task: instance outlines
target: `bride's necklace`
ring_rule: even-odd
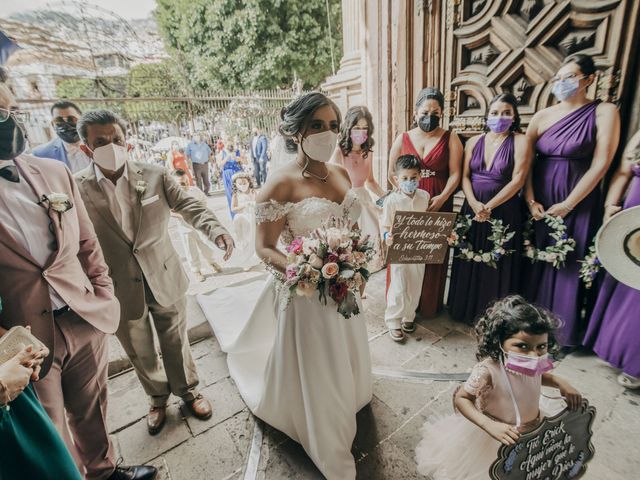
[[[318,180],[324,183],[326,183],[328,177],[330,173],[330,171],[327,167],[327,172],[325,176],[318,175],[314,173],[307,169],[309,165],[309,163],[308,159],[307,159],[303,167],[299,162],[298,164],[302,169],[302,174],[303,178],[309,178],[305,176],[305,174],[317,179]]]

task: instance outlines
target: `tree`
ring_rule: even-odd
[[[295,78],[300,78],[306,88],[318,86],[332,71],[331,48],[325,0],[157,0],[156,18],[168,49],[175,59],[184,69],[184,73],[192,88],[228,90],[239,89],[270,89],[290,86]],[[329,0],[334,54],[336,63],[341,58],[342,46],[341,35],[340,0]]]

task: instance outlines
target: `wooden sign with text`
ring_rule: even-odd
[[[398,211],[395,216],[392,229],[393,235],[393,244],[388,248],[387,257],[389,263],[394,264],[443,264],[449,247],[447,240],[453,230],[456,218],[456,213],[424,212]]]
[[[498,458],[492,465],[489,472],[491,480],[564,480],[577,479],[583,476],[586,470],[586,463],[591,460],[595,452],[591,442],[592,426],[596,412],[595,407],[589,405],[587,400],[583,399],[582,407],[573,413],[566,409],[553,417],[545,418],[536,429],[521,436],[518,442],[511,446],[502,445],[498,453]]]

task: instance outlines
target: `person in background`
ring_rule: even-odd
[[[620,116],[615,104],[587,98],[587,89],[596,79],[596,69],[593,59],[586,55],[578,54],[567,58],[552,80],[552,92],[560,102],[536,113],[528,126],[527,135],[535,149],[535,155],[525,191],[525,198],[534,222],[534,243],[536,248],[544,249],[556,241],[549,237],[550,230],[544,220],[546,215],[563,218],[567,236],[575,241],[575,250],[568,254],[563,266],[557,268],[551,263],[539,259],[533,264],[525,263],[523,270],[523,284],[525,296],[530,301],[550,310],[564,322],[558,333],[558,340],[563,347],[562,354],[566,354],[581,345],[585,325],[581,318],[582,312],[588,305],[587,295],[579,276],[580,260],[584,258],[602,219],[601,183],[608,170],[618,146],[620,131]]]
[[[597,300],[589,321],[583,344],[594,351],[598,356],[615,368],[622,370],[617,379],[619,384],[629,389],[640,389],[640,317],[638,313],[640,306],[640,290],[620,283],[607,273],[598,293]],[[621,210],[640,206],[640,130],[632,138],[626,150],[622,161],[611,181],[605,202],[605,222]]]
[[[65,479],[72,480],[83,480],[63,441],[38,399],[30,382],[38,380],[42,363],[49,352],[45,350],[36,350],[30,345],[25,347],[11,359],[0,365],[0,446],[0,478],[5,479],[23,478],[28,479],[51,480]],[[0,299],[0,314],[2,311],[2,304]]]
[[[414,321],[421,293],[422,280],[424,276],[425,264],[395,264],[389,266],[390,281],[386,299],[387,303],[384,316],[391,339],[397,342],[403,342],[406,333],[410,333],[416,331]],[[418,188],[421,168],[420,160],[415,155],[400,155],[395,164],[394,183],[398,186],[398,190],[391,193],[383,204],[382,224],[385,243],[390,247],[393,243],[393,233],[392,228],[396,212],[401,211],[426,212],[429,205],[429,192]]]
[[[254,175],[256,180],[256,184],[259,189],[266,180],[267,176],[268,152],[268,138],[261,132],[259,128],[255,127],[253,130],[253,136],[251,140],[251,156],[254,167]]]
[[[22,111],[18,110],[15,99],[6,85],[0,83],[0,243],[3,247],[0,257],[0,296],[3,300],[3,309],[0,315],[0,334],[17,325],[30,326],[35,337],[44,343],[51,352],[44,360],[35,389],[42,404],[73,455],[80,470],[88,480],[149,480],[155,478],[157,471],[152,466],[128,467],[116,465],[115,450],[106,425],[108,397],[107,387],[108,347],[107,335],[115,332],[119,325],[120,308],[98,238],[70,170],[60,162],[24,154],[25,141]]]
[[[380,187],[373,174],[372,162],[374,141],[373,136],[374,127],[371,114],[366,107],[358,106],[348,109],[341,127],[338,146],[333,155],[332,161],[344,167],[349,174],[352,186],[360,201],[362,209],[358,224],[363,234],[367,235],[374,246],[374,255],[369,263],[369,272],[376,272],[383,268],[384,264],[380,233],[380,225],[378,208],[373,202],[370,191],[378,197],[384,196],[386,192]]]
[[[179,230],[180,230],[183,246],[189,267],[198,282],[203,282],[205,279],[202,266],[201,255],[216,274],[223,270],[215,260],[215,255],[213,250],[201,237],[198,231],[190,225],[177,213],[172,213],[173,216],[178,218],[180,225]],[[172,172],[179,184],[184,190],[199,201],[205,206],[207,206],[207,198],[200,189],[190,184],[188,175],[184,170],[178,169]]]
[[[63,162],[69,169],[73,173],[83,169],[89,165],[91,160],[80,148],[80,139],[77,132],[76,125],[82,113],[77,105],[68,101],[57,101],[51,108],[51,113],[52,117],[51,124],[56,133],[56,138],[45,144],[39,146],[33,149],[32,155],[43,158],[51,158]]]
[[[230,215],[232,219],[235,217],[235,213],[232,208],[233,185],[233,181],[232,179],[235,174],[239,172],[243,172],[243,168],[237,158],[236,154],[236,150],[233,144],[227,142],[225,148],[221,153],[221,171]]]
[[[246,172],[240,172],[233,175],[232,180],[233,189],[231,209],[235,215],[233,221],[236,246],[234,257],[241,263],[246,272],[252,268],[257,262],[257,258],[255,248],[255,226],[256,228],[255,215],[256,191],[253,187],[252,183],[253,179],[252,175]]]
[[[233,240],[208,208],[184,191],[163,167],[131,162],[128,155],[124,123],[117,115],[104,109],[84,113],[77,126],[85,152],[92,157],[92,165],[75,175],[79,192],[86,201],[87,210],[95,229],[115,286],[115,294],[121,303],[120,326],[115,333],[132,363],[151,404],[147,421],[148,432],[152,435],[159,433],[165,424],[167,404],[171,393],[181,398],[192,415],[202,421],[212,416],[211,404],[198,391],[199,380],[187,338],[186,297],[188,281],[169,235],[168,226],[171,212],[176,212],[225,252],[224,261],[229,258],[233,250]],[[154,331],[158,337],[162,359],[158,354]]]
[[[192,177],[187,157],[183,148],[179,148],[178,142],[173,142],[168,157],[170,164],[170,170],[174,172],[180,169],[188,179],[190,185],[194,185],[193,177]]]
[[[395,140],[389,153],[389,182],[397,187],[393,179],[393,166],[400,155],[411,154],[421,159],[422,167],[419,188],[427,191],[430,196],[429,212],[451,212],[453,208],[453,195],[459,186],[462,170],[463,146],[456,132],[442,128],[441,124],[444,113],[444,96],[437,88],[429,87],[420,91],[415,104],[414,122],[410,130],[399,135]],[[443,306],[445,286],[449,264],[447,255],[441,265],[426,265],[419,310],[421,316],[426,318],[435,316]]]
[[[470,324],[495,300],[520,291],[522,252],[522,238],[524,205],[520,193],[526,181],[531,160],[530,144],[520,129],[520,118],[515,97],[509,93],[496,95],[490,103],[487,112],[485,133],[471,138],[466,142],[464,170],[462,186],[466,198],[460,213],[473,219],[471,227],[465,236],[473,251],[484,252],[484,258],[477,262],[469,251],[468,257],[460,259],[461,251],[457,248],[452,268],[448,302],[449,313],[453,319]],[[499,220],[515,236],[496,250],[492,239],[492,220]]]
[[[188,159],[191,163],[194,171],[196,186],[202,190],[206,195],[210,195],[209,164],[212,153],[211,147],[204,141],[201,134],[194,135],[185,152]]]

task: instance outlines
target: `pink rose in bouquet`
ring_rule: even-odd
[[[337,305],[337,310],[343,317],[348,318],[359,313],[357,298],[360,289],[370,277],[366,266],[373,253],[373,246],[367,237],[362,237],[360,231],[354,229],[352,223],[342,220],[331,218],[325,227],[315,230],[309,238],[296,238],[286,248],[288,255],[284,282],[292,294],[310,298],[317,290],[319,300],[327,305],[327,297],[332,299]]]

